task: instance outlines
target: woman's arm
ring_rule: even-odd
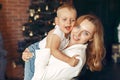
[[[34,54],[35,56],[35,50],[38,49],[39,49],[39,42],[35,42],[37,43],[31,44],[29,47],[28,45],[28,49],[27,47],[22,54],[22,58],[24,61],[28,61]]]

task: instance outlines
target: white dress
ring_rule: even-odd
[[[76,55],[80,55],[77,57],[79,60],[79,62],[77,66],[73,67],[72,67],[66,63],[52,56],[51,56],[48,64],[45,68],[41,70],[40,68],[40,70],[36,68],[34,69],[37,69],[38,72],[37,71],[38,75],[37,73],[36,78],[37,76],[36,80],[71,80],[72,78],[77,76],[80,72],[84,65],[86,61],[86,50],[87,44],[85,45],[78,44],[74,45],[68,48],[63,51],[66,55],[71,56]],[[37,56],[35,60],[35,63],[37,67],[41,66],[39,62],[39,60],[41,57],[40,53],[39,55],[38,53]],[[41,74],[39,74],[39,71],[42,72],[41,71],[43,72],[42,76]]]

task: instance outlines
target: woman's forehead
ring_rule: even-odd
[[[80,27],[92,33],[93,32],[95,31],[95,25],[91,22],[88,20],[86,19],[82,21],[79,25]]]

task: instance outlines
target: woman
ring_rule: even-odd
[[[70,41],[70,42],[67,48],[64,50],[63,51],[66,55],[71,57],[77,54],[79,56],[75,57],[79,59],[79,63],[74,67],[71,66],[67,64],[66,63],[59,60],[52,56],[50,58],[48,65],[42,70],[44,71],[42,75],[39,75],[39,57],[41,57],[40,54],[36,54],[35,65],[35,73],[34,73],[37,78],[41,80],[71,80],[72,78],[77,76],[80,72],[85,63],[91,71],[97,71],[101,70],[102,66],[102,61],[104,57],[104,53],[105,49],[104,50],[103,34],[103,30],[102,25],[100,21],[96,16],[87,14],[89,15],[84,15],[78,18],[75,26],[71,32]],[[41,76],[43,77],[38,77]],[[86,52],[87,50],[87,54]]]

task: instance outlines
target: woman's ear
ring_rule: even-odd
[[[93,38],[89,40],[89,42],[93,41]]]
[[[55,24],[58,25],[58,17],[55,17]]]

